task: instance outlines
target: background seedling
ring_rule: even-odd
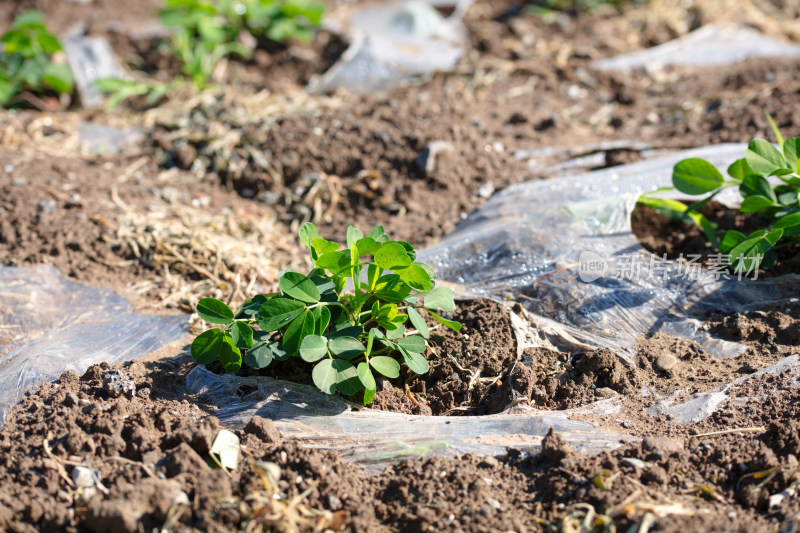
[[[26,100],[31,104],[39,100],[37,96],[46,93],[67,94],[72,94],[74,82],[72,73],[68,65],[63,61],[56,61],[54,55],[62,51],[62,47],[58,39],[48,31],[43,22],[43,14],[39,11],[26,11],[16,18],[12,28],[0,37],[0,105],[9,106],[18,104]],[[26,92],[34,93],[27,98],[21,97]]]
[[[352,225],[347,229],[346,246],[321,238],[314,224],[307,223],[300,230],[300,240],[309,251],[315,268],[307,275],[291,270],[281,273],[279,280],[280,293],[258,295],[245,301],[236,313],[222,301],[211,298],[201,299],[197,306],[198,315],[207,322],[223,326],[202,332],[192,343],[191,354],[201,365],[219,361],[228,372],[238,372],[243,364],[255,369],[264,369],[274,360],[283,361],[295,356],[313,365],[312,378],[317,388],[329,394],[338,391],[349,397],[363,391],[363,404],[370,404],[377,390],[375,373],[391,379],[399,377],[402,363],[415,375],[428,372],[428,362],[424,356],[430,331],[420,311],[425,312],[445,326],[459,332],[461,325],[440,316],[438,312],[455,310],[453,289],[435,286],[435,274],[428,265],[417,261],[414,247],[407,242],[390,240],[382,226],[377,226],[366,236]]]
[[[800,138],[784,139],[770,117],[768,117],[778,141],[778,147],[763,139],[754,139],[749,144],[744,157],[734,162],[727,170],[728,178],[709,162],[698,158],[685,159],[675,165],[672,178],[673,188],[689,196],[702,196],[700,200],[688,206],[678,201],[645,194],[639,198],[638,203],[660,210],[665,215],[700,225],[712,245],[728,257],[729,265],[737,272],[752,272],[760,268],[769,269],[777,263],[776,249],[800,242],[800,175],[797,170],[800,156]],[[743,199],[739,211],[743,213],[761,213],[773,221],[769,225],[747,234],[731,229],[719,238],[715,225],[697,210],[729,187],[737,187]]]

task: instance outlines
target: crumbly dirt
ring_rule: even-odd
[[[383,222],[392,235],[420,247],[436,242],[495,191],[521,181],[551,177],[564,159],[599,153],[603,156],[576,170],[625,164],[647,156],[638,143],[667,150],[772,136],[765,114],[770,112],[786,135],[796,135],[800,120],[798,59],[758,59],[722,67],[612,73],[594,71],[591,61],[660,44],[710,22],[737,21],[780,38],[798,38],[792,2],[723,0],[686,2],[668,0],[575,16],[538,17],[511,0],[480,0],[465,15],[470,47],[455,72],[435,74],[417,85],[366,95],[338,91],[311,97],[302,87],[335,60],[345,43],[323,31],[310,44],[262,45],[250,62],[228,61],[219,81],[234,81],[228,88],[198,96],[184,91],[151,108],[139,100],[110,114],[82,109],[2,112],[0,118],[0,257],[4,266],[52,262],[68,278],[117,290],[141,308],[191,310],[198,297],[213,296],[236,302],[255,292],[269,292],[279,268],[307,268],[294,235],[300,222],[314,219],[324,236],[340,238],[349,223],[367,228]],[[403,381],[385,382],[374,406],[402,412],[468,416],[497,413],[507,408],[583,409],[573,417],[642,439],[596,457],[579,456],[554,433],[545,438],[541,455],[510,451],[500,458],[470,456],[400,461],[374,477],[336,455],[280,441],[267,420],[255,420],[242,432],[242,465],[229,475],[207,466],[209,444],[219,425],[207,400],[185,394],[183,378],[194,364],[187,356],[121,365],[140,391],[133,397],[110,398],[102,387],[102,366],[45,385],[16,405],[0,435],[0,531],[257,530],[299,521],[298,530],[369,531],[580,531],[583,523],[600,530],[755,531],[797,528],[800,505],[796,493],[800,433],[797,384],[781,377],[752,378],[729,391],[733,399],[705,420],[685,427],[644,412],[656,399],[678,392],[676,402],[716,388],[797,352],[799,305],[703,318],[711,333],[749,346],[741,357],[720,362],[689,341],[656,335],[641,338],[631,367],[607,350],[565,353],[529,348],[519,356],[508,318],[497,303],[461,301],[455,318],[466,324],[462,334],[436,330],[431,373],[408,381],[410,400]],[[152,24],[159,2],[26,0],[0,3],[1,29],[25,8],[44,9],[46,22],[60,35],[86,19],[88,33],[107,36],[124,65],[166,79],[176,69],[160,48]],[[701,233],[642,210],[633,214],[637,234],[654,253],[707,252]],[[84,147],[78,125],[87,121],[114,128],[139,128],[143,135],[117,152]],[[76,465],[94,469],[107,492],[74,486],[71,476]],[[527,161],[519,151],[564,147],[564,151]],[[619,412],[607,414],[590,409],[597,399],[620,403]],[[209,227],[230,237],[210,252]],[[597,142],[627,141],[605,152]],[[434,147],[435,163],[425,167],[427,147]],[[307,369],[284,373],[302,382]],[[731,215],[717,211],[721,226]]]

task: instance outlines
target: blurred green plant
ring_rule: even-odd
[[[69,94],[73,92],[74,82],[72,73],[67,63],[54,61],[53,55],[63,50],[58,39],[48,31],[43,22],[43,14],[39,11],[26,11],[17,17],[11,29],[0,37],[0,105],[5,106],[16,105],[20,94],[26,91],[40,94],[50,92]]]
[[[638,199],[638,203],[658,210],[668,217],[699,225],[714,248],[726,257],[729,265],[735,272],[750,273],[760,268],[767,269],[774,267],[778,259],[775,250],[800,242],[800,138],[783,138],[771,116],[767,115],[778,143],[778,147],[763,139],[753,139],[749,144],[744,157],[736,161],[727,169],[728,179],[712,164],[700,158],[683,159],[674,166],[672,179],[673,187],[643,195]],[[739,213],[764,215],[770,222],[764,227],[746,235],[736,230],[728,230],[719,238],[716,225],[697,211],[728,187],[737,187],[742,198]],[[679,201],[652,195],[673,188],[681,193],[702,198],[688,206]]]
[[[247,32],[257,39],[264,38],[278,42],[289,40],[309,41],[313,31],[321,22],[324,11],[324,4],[305,0],[166,0],[166,7],[158,13],[162,23],[173,30],[172,45],[175,55],[181,60],[183,73],[189,77],[198,88],[203,89],[222,57],[235,55],[248,60],[252,54],[252,49],[242,43],[243,33]]]
[[[605,6],[619,8],[627,4],[643,4],[648,0],[532,0],[528,5],[527,9],[535,14],[542,16],[550,15],[554,12],[566,12],[575,15],[582,12],[589,12]]]
[[[251,46],[245,44],[248,33],[252,38],[281,42],[290,40],[309,41],[313,31],[321,23],[325,8],[324,4],[308,0],[166,0],[165,6],[159,13],[160,22],[172,31],[171,46],[173,54],[180,60],[182,73],[200,90],[207,88],[218,64],[225,57],[234,56],[247,60],[253,55]],[[128,98],[145,95],[148,103],[153,104],[178,85],[177,81],[170,84],[127,80],[116,78],[107,78],[97,82],[98,87],[109,96],[107,108],[112,108]]]

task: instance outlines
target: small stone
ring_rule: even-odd
[[[16,178],[12,180],[12,184],[16,186],[26,186],[30,183],[27,179],[23,178]]]
[[[63,401],[63,405],[67,407],[73,407],[79,404],[79,399],[77,395],[71,392],[68,392],[65,397]]]
[[[657,368],[665,372],[667,372],[674,368],[678,364],[678,359],[674,356],[670,354],[660,354],[656,360],[656,364]]]
[[[131,398],[133,398],[136,393],[136,387],[132,380],[128,379],[123,373],[118,370],[104,371],[102,375],[103,384],[103,388],[110,396],[115,398],[124,394]]]
[[[624,420],[622,423],[622,427],[626,429],[629,429],[633,427],[633,424],[628,420]]]
[[[497,500],[492,498],[488,498],[486,501],[488,505],[497,510],[500,510],[502,507],[501,503]]]
[[[669,477],[665,469],[657,465],[648,465],[642,472],[640,479],[645,484],[666,485],[669,480]]]
[[[72,472],[72,479],[77,488],[87,488],[95,486],[95,478],[90,468],[79,466],[75,466]]]
[[[476,194],[479,198],[487,199],[491,197],[495,190],[494,184],[490,181],[482,185],[477,189]]]
[[[601,387],[603,388],[598,388],[594,390],[594,394],[596,398],[605,399],[612,398],[618,396],[618,393],[612,389],[607,387]]]
[[[642,450],[648,459],[660,460],[669,456],[669,455],[682,453],[684,450],[683,443],[679,440],[663,437],[646,437],[642,443]]]
[[[57,206],[55,200],[45,200],[39,202],[37,206],[38,212],[45,215],[54,213]]]
[[[336,511],[342,508],[342,501],[337,496],[333,495],[329,495],[328,500],[330,510],[335,511]]]
[[[494,457],[488,456],[482,459],[482,461],[477,465],[482,468],[496,468],[500,466],[500,461]]]
[[[175,155],[175,161],[178,167],[185,170],[189,170],[197,157],[197,150],[190,144],[182,144],[176,148]]]
[[[252,417],[246,426],[244,431],[254,435],[264,442],[272,444],[280,444],[282,440],[280,434],[272,421],[257,415]]]

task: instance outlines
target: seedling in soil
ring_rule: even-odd
[[[159,13],[160,21],[172,31],[171,47],[173,53],[181,62],[182,73],[200,90],[206,88],[220,61],[225,57],[237,56],[243,59],[251,59],[252,49],[244,44],[246,34],[257,40],[263,38],[277,43],[292,40],[309,41],[313,31],[321,23],[325,8],[324,4],[306,0],[166,0],[165,7]],[[148,104],[152,105],[181,84],[179,79],[167,84],[155,82],[126,80],[118,78],[106,78],[97,81],[98,88],[110,97],[106,108],[111,109],[128,98],[140,96],[145,97]]]
[[[25,101],[43,108],[37,95],[48,93],[67,94],[72,94],[74,82],[71,70],[65,62],[55,62],[54,55],[62,51],[62,47],[58,39],[46,29],[41,11],[27,11],[17,17],[11,29],[0,37],[0,105],[8,107]]]
[[[306,223],[300,230],[300,240],[309,251],[315,268],[307,275],[291,270],[283,272],[279,278],[280,293],[259,295],[245,301],[236,313],[222,301],[211,298],[201,299],[197,306],[198,315],[207,322],[222,326],[202,332],[192,343],[191,354],[199,364],[208,364],[219,361],[227,372],[236,373],[245,365],[257,370],[265,368],[275,360],[284,361],[296,356],[313,365],[312,380],[318,388],[329,395],[337,391],[349,397],[363,391],[363,405],[370,404],[377,390],[375,372],[390,379],[399,377],[402,363],[411,373],[424,374],[430,366],[424,356],[431,331],[421,313],[427,313],[437,322],[456,331],[461,329],[460,323],[445,319],[438,313],[454,311],[454,290],[444,287],[436,287],[434,271],[424,263],[416,261],[416,251],[408,242],[390,240],[382,226],[377,226],[366,236],[351,225],[347,231],[346,246],[321,238],[314,224]]]
[[[212,76],[217,65],[223,57],[235,55],[248,60],[252,56],[252,50],[241,42],[241,36],[245,31],[257,39],[262,37],[278,42],[289,40],[308,40],[313,29],[320,24],[325,5],[304,0],[166,0],[166,6],[159,14],[162,23],[173,30],[172,44],[175,55],[181,60],[183,72],[201,89],[205,87],[207,80]]]
[[[665,215],[699,225],[712,245],[728,257],[729,265],[737,272],[753,272],[759,268],[770,269],[777,263],[776,250],[800,242],[800,174],[797,169],[800,156],[800,137],[784,139],[770,118],[778,143],[779,149],[764,139],[754,139],[749,144],[744,156],[727,168],[728,179],[709,162],[698,158],[684,159],[675,165],[672,178],[674,189],[690,196],[703,196],[700,200],[688,206],[678,201],[647,195],[640,196],[638,203],[659,210]],[[747,235],[735,230],[727,230],[719,240],[716,226],[697,210],[729,187],[737,187],[742,197],[740,213],[761,213],[771,221],[768,225]]]

